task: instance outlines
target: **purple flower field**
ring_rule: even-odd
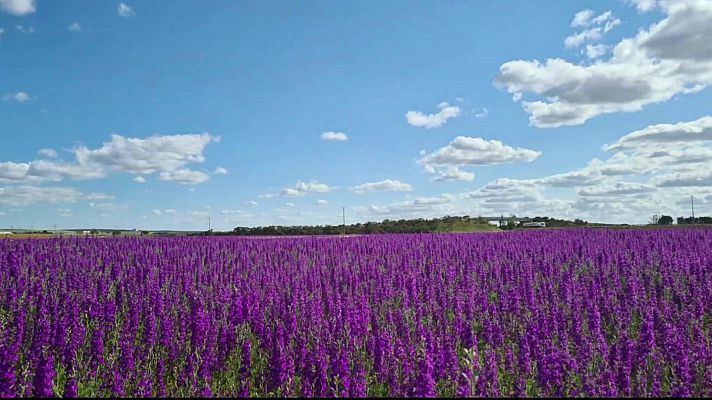
[[[547,396],[712,396],[712,230],[696,229],[618,231],[581,229],[502,233],[265,239],[200,237],[152,238],[80,238],[37,240],[0,240],[0,397],[25,396]]]

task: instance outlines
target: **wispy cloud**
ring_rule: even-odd
[[[6,94],[3,98],[4,101],[9,102],[23,103],[34,99],[34,97],[32,97],[27,93],[22,91],[18,91],[20,92]]]
[[[446,102],[438,104],[439,112],[431,114],[426,114],[419,111],[408,111],[405,115],[408,124],[417,127],[422,127],[427,129],[438,128],[446,124],[449,119],[455,118],[462,114],[462,110],[457,106],[451,106]]]
[[[345,134],[341,132],[334,132],[328,131],[330,132],[323,132],[321,135],[321,139],[328,141],[347,141],[349,137]]]
[[[118,15],[122,17],[129,17],[135,15],[134,11],[131,7],[124,3],[120,3],[118,6],[117,11]]]

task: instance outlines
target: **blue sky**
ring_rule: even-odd
[[[524,2],[520,1],[254,2],[125,1],[0,0],[0,227],[106,227],[160,229],[205,229],[209,216],[218,230],[243,225],[340,223],[341,205],[346,207],[349,222],[448,215],[545,215],[611,222],[643,223],[654,214],[688,215],[689,196],[694,194],[699,213],[712,212],[712,122],[710,115],[712,72],[712,6],[711,0]]]

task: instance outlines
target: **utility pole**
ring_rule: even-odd
[[[212,230],[211,229],[211,217],[208,217],[209,228],[208,231]]]
[[[691,200],[691,204],[692,220],[692,224],[696,223],[695,222],[694,211],[694,199],[692,195],[690,196]]]
[[[346,231],[345,216],[345,207],[342,206],[342,213],[343,231],[343,235],[346,235]]]

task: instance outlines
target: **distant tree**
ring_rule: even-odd
[[[666,215],[662,215],[657,221],[657,224],[662,225],[671,225],[673,222],[673,218],[670,216]]]
[[[659,218],[660,217],[656,214],[657,215],[653,215],[649,223],[653,225],[658,224]]]

